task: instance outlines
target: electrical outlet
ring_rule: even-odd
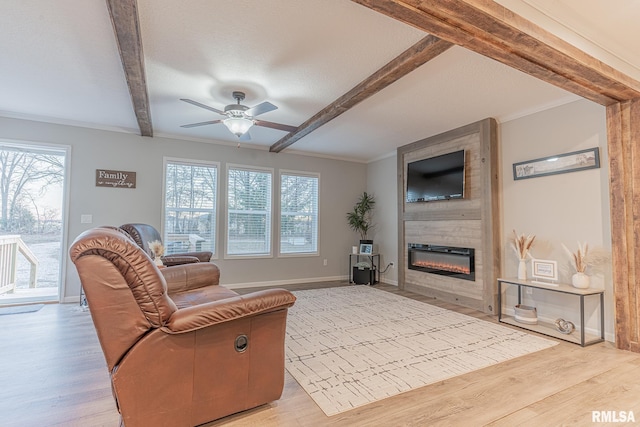
[[[325,259],[323,261],[323,266],[327,266],[328,265],[328,261],[329,260]]]
[[[526,291],[527,296],[528,295],[532,295],[533,291],[534,290],[530,287],[525,287]]]

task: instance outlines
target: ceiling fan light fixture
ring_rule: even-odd
[[[180,100],[201,108],[206,109],[224,117],[224,119],[212,120],[184,125],[180,127],[187,128],[223,123],[228,129],[232,133],[242,140],[251,140],[250,135],[247,133],[252,126],[260,126],[288,132],[290,133],[298,129],[296,127],[260,120],[254,120],[254,117],[263,114],[276,110],[278,107],[266,101],[263,102],[250,108],[239,103],[246,98],[244,92],[234,91],[232,95],[238,103],[226,105],[223,111],[190,99],[182,98]]]
[[[253,120],[243,117],[230,117],[223,120],[224,125],[234,134],[239,137],[246,133],[254,124]]]

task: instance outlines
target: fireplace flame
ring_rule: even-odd
[[[451,263],[421,260],[413,261],[412,265],[418,267],[430,269],[441,270],[446,271],[463,274],[471,274],[470,267],[469,267]]]

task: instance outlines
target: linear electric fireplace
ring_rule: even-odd
[[[462,279],[466,280],[475,281],[475,268],[474,249],[423,244],[408,243],[408,268],[429,273],[443,275]]]

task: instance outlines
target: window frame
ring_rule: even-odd
[[[167,209],[166,205],[167,179],[167,167],[169,163],[190,166],[212,167],[216,168],[216,185],[214,197],[215,203],[213,211],[215,216],[214,225],[214,236],[213,241],[214,245],[211,260],[215,260],[219,259],[220,247],[219,229],[220,217],[220,184],[221,166],[220,162],[214,161],[200,160],[172,157],[165,156],[163,159],[163,178],[162,183],[161,214],[161,228],[160,233],[164,241],[166,238],[166,221]]]
[[[279,174],[278,196],[277,231],[278,257],[286,258],[289,257],[311,257],[320,256],[320,211],[321,173],[294,170],[280,169]],[[282,175],[313,178],[317,178],[317,185],[315,221],[316,229],[315,228],[316,247],[315,251],[303,252],[282,252],[281,242],[282,222]]]
[[[274,257],[274,203],[274,181],[275,169],[271,168],[256,166],[231,163],[227,163],[225,169],[225,194],[224,192],[225,216],[224,259],[265,259]],[[268,199],[270,208],[268,214],[268,225],[264,228],[269,231],[268,253],[229,254],[229,215],[230,211],[229,204],[229,194],[230,170],[242,170],[250,172],[268,173],[270,177],[270,193]]]

